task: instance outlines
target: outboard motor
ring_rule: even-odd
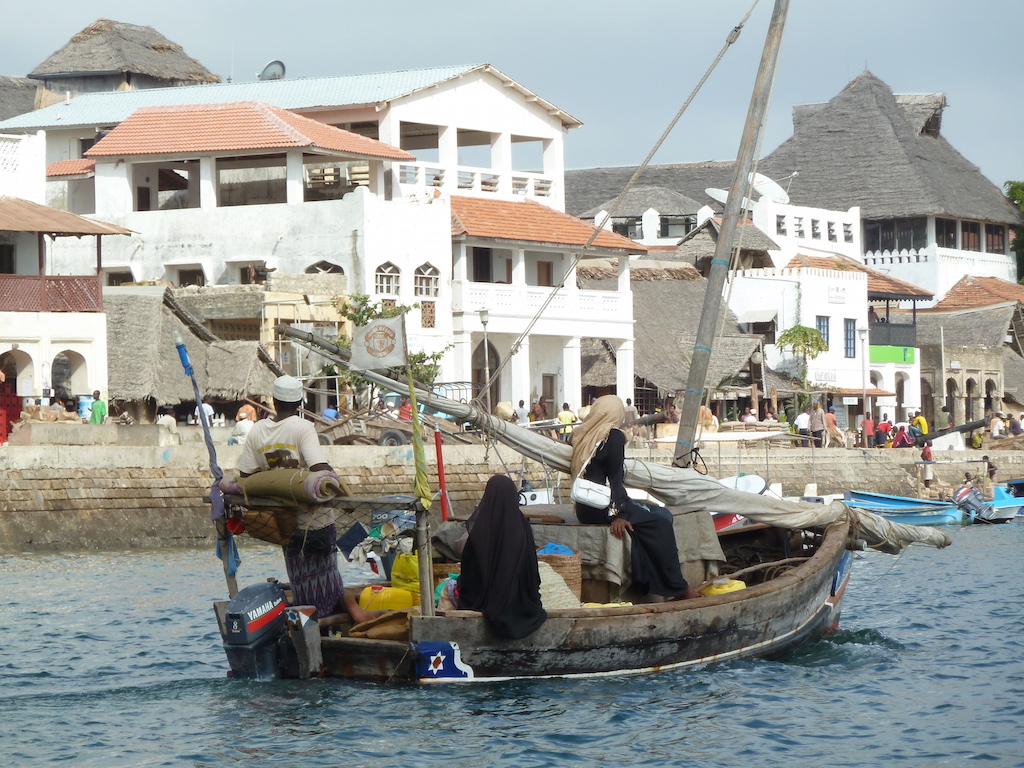
[[[278,676],[287,635],[286,628],[287,612],[283,587],[275,581],[256,584],[242,589],[231,600],[226,607],[224,648],[234,677],[274,678]]]
[[[958,508],[973,514],[974,519],[989,520],[994,516],[995,511],[993,505],[985,502],[984,498],[980,491],[976,488],[964,486],[958,489],[953,496],[953,500]]]

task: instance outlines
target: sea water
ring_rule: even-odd
[[[778,659],[734,661],[693,671],[584,680],[547,680],[444,686],[387,686],[335,680],[257,682],[229,679],[210,603],[226,592],[219,562],[208,550],[136,551],[96,554],[30,554],[0,557],[0,577],[5,588],[0,639],[0,766],[445,766],[871,766],[1024,766],[1024,674],[1023,523],[949,529],[955,544],[944,551],[914,546],[900,556],[863,552],[854,565],[839,632]],[[273,547],[243,546],[240,584],[284,575],[279,554]]]

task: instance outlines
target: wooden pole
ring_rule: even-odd
[[[707,379],[712,347],[717,330],[724,288],[743,199],[749,186],[748,176],[753,167],[754,156],[772,88],[789,2],[788,0],[776,0],[758,71],[738,153],[735,171],[723,215],[722,223],[707,282],[704,305],[697,333],[680,420],[673,465],[684,468],[691,466],[699,409]]]

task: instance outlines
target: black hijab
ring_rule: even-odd
[[[481,502],[467,523],[468,539],[463,553],[461,573],[458,581],[460,609],[481,611],[501,635],[514,639],[525,637],[535,631],[547,619],[540,598],[540,579],[535,545],[531,527],[518,506],[518,492],[512,480],[505,475],[494,475],[487,483]]]

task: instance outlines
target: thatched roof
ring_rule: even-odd
[[[283,373],[263,347],[253,341],[222,341],[208,331],[176,302],[169,290],[121,288],[104,290],[104,301],[107,317],[109,389],[111,399],[127,401],[154,400],[158,406],[195,401],[193,390],[178,357],[174,336],[176,330],[184,340],[202,392],[218,400],[233,401],[258,395],[270,395],[274,378]]]
[[[864,219],[886,219],[915,216],[940,215],[1010,224],[1024,223],[1024,214],[1009,202],[995,185],[939,135],[943,99],[939,93],[920,96],[894,96],[891,88],[869,72],[864,72],[828,103],[794,108],[794,135],[759,163],[758,172],[779,180],[798,171],[799,175],[784,182],[793,204],[837,210],[859,206]],[[664,187],[717,208],[722,207],[703,192],[706,188],[729,189],[734,171],[734,161],[648,166],[640,183]],[[565,173],[567,211],[579,214],[615,197],[634,174],[636,166],[571,170]]]
[[[841,210],[860,205],[863,219],[888,219],[913,216],[940,215],[1011,224],[1024,223],[1024,215],[1009,202],[1001,192],[939,134],[941,111],[946,102],[937,94],[897,99],[888,85],[866,70],[824,106],[794,110],[794,134],[761,162],[761,172],[778,179],[797,172],[788,189],[793,204]]]
[[[662,215],[694,215],[703,205],[691,198],[667,188],[652,186],[636,186],[627,193],[614,213],[615,217],[640,217],[650,208]],[[616,195],[579,216],[580,218],[593,219],[602,211],[610,211],[618,196]]]
[[[1010,400],[1024,407],[1024,358],[1008,347],[1003,347],[1003,380],[1004,384],[1003,401]]]
[[[637,269],[631,272],[634,309],[634,373],[666,391],[680,391],[686,386],[690,360],[702,309],[707,282],[690,269],[670,270]],[[708,379],[713,387],[738,376],[761,341],[762,336],[739,333],[735,316],[727,310],[724,336],[716,341],[712,355]],[[601,340],[585,339],[581,347],[584,386],[606,386],[615,384],[614,362],[609,346]],[[613,270],[588,268],[579,271],[580,288],[612,291],[616,284]]]
[[[1002,305],[978,309],[943,312],[927,311],[917,313],[917,347],[938,346],[943,342],[948,347],[988,348],[993,349],[1003,346],[1017,307],[1017,303],[1006,303]]]
[[[720,205],[707,196],[704,190],[708,188],[729,188],[735,163],[728,161],[648,166],[638,182],[648,187],[661,187],[685,196],[701,204]],[[580,216],[610,200],[614,200],[626,185],[636,170],[635,166],[568,170],[564,173],[566,189],[566,211]]]
[[[37,83],[30,79],[4,76],[0,75],[0,120],[4,120],[33,110],[36,95]]]
[[[34,69],[29,77],[39,79],[60,76],[81,76],[117,73],[136,73],[171,81],[185,81],[193,83],[220,83],[220,78],[207,70],[201,63],[187,55],[181,46],[169,40],[151,27],[134,25],[100,18],[72,37],[70,41]]]

